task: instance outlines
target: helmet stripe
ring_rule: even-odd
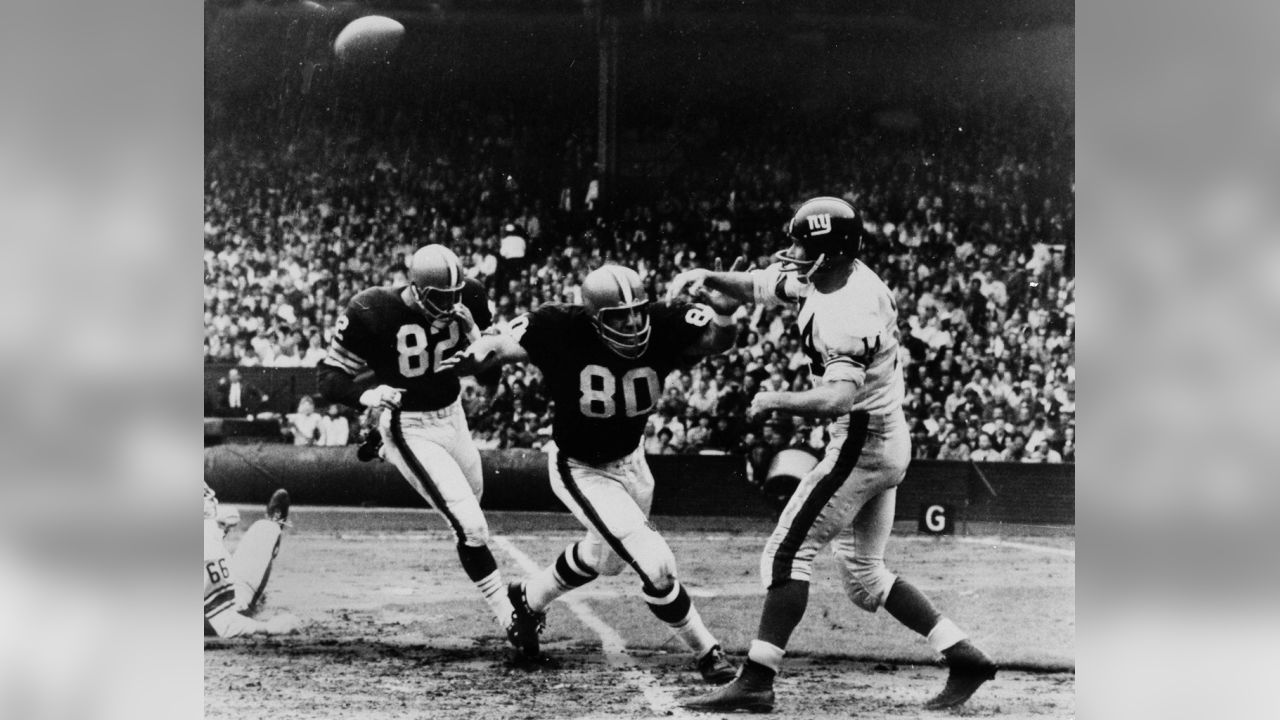
[[[624,304],[629,304],[633,302],[634,296],[627,276],[617,266],[607,266],[611,274],[618,283]]]
[[[456,287],[458,283],[458,269],[456,264],[452,262],[447,251],[442,253],[445,262],[449,269],[450,277],[450,287]]]

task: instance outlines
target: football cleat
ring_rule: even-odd
[[[743,711],[757,713],[767,713],[773,710],[775,696],[771,685],[757,688],[749,687],[740,677],[711,692],[683,702],[682,706],[687,709],[706,712],[724,712]]]
[[[527,603],[523,582],[513,582],[508,585],[508,596],[513,608],[512,621],[507,627],[508,640],[526,657],[534,658],[540,654],[539,636],[545,628],[546,612],[534,612]]]
[[[275,491],[266,506],[266,515],[268,519],[277,523],[283,527],[291,527],[288,518],[290,507],[290,497],[287,491],[283,488]]]
[[[651,331],[648,294],[639,275],[632,269],[616,265],[605,265],[588,274],[581,285],[582,303],[590,316],[602,341],[619,356],[631,359],[641,357],[647,348]]]
[[[461,299],[461,292],[465,283],[465,277],[461,263],[453,251],[441,244],[429,244],[416,251],[409,262],[408,277],[412,294],[424,313],[432,320],[452,312],[453,308]]]
[[[944,689],[925,704],[924,709],[935,710],[953,708],[965,703],[982,684],[995,677],[997,666],[986,654],[967,640],[963,640],[943,652],[950,669]]]
[[[697,668],[705,682],[716,685],[722,685],[731,681],[736,677],[737,670],[718,644],[697,660]]]

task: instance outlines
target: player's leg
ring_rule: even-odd
[[[675,631],[697,659],[697,667],[706,682],[723,685],[733,679],[737,669],[724,654],[718,641],[706,627],[692,599],[678,577],[676,560],[666,540],[646,523],[644,532],[622,539],[623,543],[643,570],[642,576],[650,579],[641,585],[645,601],[651,612]],[[624,485],[647,520],[651,509],[655,481],[642,451],[636,451],[626,469]]]
[[[499,623],[509,634],[513,612],[500,571],[488,545],[488,526],[471,483],[448,450],[440,444],[428,438],[437,432],[418,418],[397,412],[384,413],[382,424],[386,458],[396,465],[406,479],[446,521],[455,534],[459,560],[468,577],[477,587]]]
[[[278,489],[267,504],[266,519],[256,521],[243,535],[230,562],[236,597],[236,610],[251,616],[260,610],[274,561],[279,551],[283,529],[288,521],[290,499],[286,490]]]
[[[460,402],[456,401],[452,414],[435,425],[436,440],[449,451],[466,478],[477,500],[481,500],[483,495],[483,472],[481,456],[476,446]]]
[[[747,661],[737,679],[722,689],[686,702],[686,707],[697,710],[720,711],[738,709],[769,711],[774,703],[773,683],[792,633],[803,617],[807,606],[812,565],[817,553],[845,528],[861,507],[878,489],[871,485],[872,475],[857,468],[870,462],[864,456],[874,430],[870,415],[855,412],[842,427],[845,431],[833,438],[823,459],[801,482],[783,510],[761,556],[761,579],[767,591],[756,637],[751,643]]]
[[[891,487],[870,498],[854,519],[849,530],[833,544],[848,596],[858,607],[873,613],[881,606],[899,622],[927,639],[931,646],[943,655],[950,667],[949,678],[945,689],[926,704],[931,709],[953,707],[962,703],[984,682],[994,677],[996,666],[953,621],[941,614],[926,595],[907,580],[886,570],[884,557],[895,513],[896,486],[904,475],[909,461],[909,443],[905,422],[899,417],[890,417],[880,453],[885,459],[884,473],[897,478]]]
[[[613,575],[626,566],[621,559],[610,551],[607,543],[574,501],[559,474],[559,450],[553,443],[545,447],[552,490],[586,528],[584,537],[564,549],[552,564],[545,567],[525,580],[518,590],[530,611],[542,615],[551,602],[569,592],[590,583],[602,574]]]

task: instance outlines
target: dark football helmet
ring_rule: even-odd
[[[441,244],[430,244],[416,251],[409,264],[408,277],[414,298],[430,318],[434,319],[450,312],[460,300],[465,279],[460,261],[453,251]]]
[[[817,271],[843,261],[857,258],[865,231],[856,210],[848,203],[836,197],[819,197],[803,202],[785,228],[786,234],[793,244],[790,248],[775,253],[774,258],[782,263],[783,272],[796,272],[802,280],[808,281]]]
[[[605,265],[588,274],[581,287],[583,305],[591,316],[602,340],[609,348],[622,357],[636,358],[643,354],[649,340],[651,329],[648,308],[649,298],[639,275],[632,269],[616,265]]]

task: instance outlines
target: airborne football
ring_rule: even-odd
[[[402,24],[388,17],[372,15],[359,18],[351,22],[340,31],[334,42],[334,51],[337,58],[345,63],[358,64],[369,64],[386,61],[394,50],[398,47],[405,33],[405,29]]]

